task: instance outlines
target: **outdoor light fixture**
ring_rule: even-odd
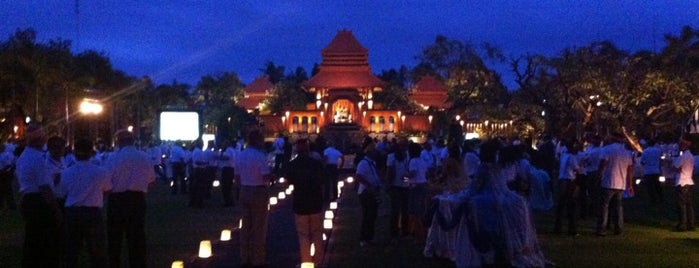
[[[322,101],[319,99],[316,101],[316,108],[319,109],[321,108]]]
[[[285,199],[286,197],[286,196],[285,192],[279,192],[278,195],[278,199],[281,200]]]
[[[209,240],[204,240],[200,242],[200,243],[198,255],[199,258],[208,258],[212,256],[212,252],[211,241]]]
[[[664,183],[666,181],[666,177],[664,176],[660,176],[659,178],[659,182]]]
[[[174,181],[170,181],[170,187],[173,187],[174,185]]]
[[[334,218],[334,214],[332,210],[326,210],[324,216],[325,219],[332,219]]]
[[[290,113],[291,112],[287,111],[286,110],[285,115],[288,119],[290,114]]]
[[[460,115],[456,115],[455,117],[456,121],[458,121],[462,118],[461,117]]]
[[[431,115],[429,115],[428,118],[429,123],[431,124],[433,119],[433,116]]]
[[[243,221],[241,218],[239,221],[238,228],[241,229],[242,229],[243,225]]]
[[[304,262],[303,264],[302,262],[300,268],[314,268],[314,263],[312,262]]]
[[[288,189],[292,191],[294,190],[294,185],[289,185]]]
[[[353,183],[354,182],[354,178],[351,176],[349,177],[347,177],[347,183]]]
[[[333,210],[336,209],[337,209],[337,202],[335,201],[331,202],[330,203],[329,208]]]
[[[635,184],[638,185],[641,183],[641,179],[636,179]]]
[[[331,219],[324,219],[323,225],[324,229],[329,230],[331,230],[333,226],[332,221]]]
[[[282,116],[281,119],[282,123],[285,124],[286,118],[286,116]]]
[[[86,98],[80,103],[79,110],[82,114],[90,114],[95,115],[99,114],[103,111],[103,107],[101,103],[99,103],[99,101],[92,99]]]
[[[292,193],[292,190],[287,188],[285,191],[286,194],[289,195]]]
[[[344,187],[344,181],[338,181],[337,184],[338,187],[340,188]]]
[[[325,241],[327,240],[327,235],[324,233],[322,233],[322,240]]]
[[[315,244],[313,243],[311,243],[309,253],[310,251],[310,255],[312,258],[315,254]]]
[[[461,127],[463,127],[465,123],[462,119],[460,122]]]
[[[220,185],[220,181],[218,180],[214,180],[212,184],[213,187],[219,187]]]
[[[220,238],[221,241],[230,241],[231,237],[231,230],[225,229],[223,230],[222,230]]]
[[[279,179],[279,183],[285,183],[285,178],[284,177],[280,177]]]
[[[371,99],[367,101],[367,106],[369,110],[370,108],[370,111],[373,107],[373,99],[372,101]]]
[[[171,266],[171,268],[184,268],[184,262],[179,260],[178,261],[174,261]]]
[[[277,197],[270,197],[269,200],[269,204],[272,205],[276,205],[278,202]]]

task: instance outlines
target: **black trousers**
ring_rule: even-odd
[[[334,164],[329,164],[325,166],[326,182],[325,200],[328,202],[336,200],[338,196],[337,186],[338,176],[339,178],[338,166]]]
[[[651,203],[662,203],[664,200],[662,192],[662,188],[659,180],[660,174],[645,174],[643,182],[645,184],[648,192],[649,198]]]
[[[375,231],[375,225],[378,214],[378,208],[379,204],[377,201],[378,196],[374,193],[372,193],[365,191],[359,195],[360,201],[362,208],[362,218],[360,232],[360,241],[370,242],[373,240]]]
[[[390,229],[392,237],[396,237],[400,235],[401,228],[405,233],[408,229],[408,215],[409,193],[409,189],[406,187],[399,187],[393,186],[390,191],[391,203],[391,210]]]
[[[224,206],[233,206],[238,197],[238,193],[236,192],[234,200],[233,193],[233,184],[235,173],[234,167],[223,167],[221,173],[221,187],[222,195],[224,203]]]
[[[25,222],[25,233],[23,249],[22,267],[59,267],[60,253],[61,242],[59,238],[61,232],[57,218],[50,206],[40,193],[32,193],[23,195],[21,205],[21,212]]]
[[[572,235],[577,233],[577,203],[579,191],[578,186],[575,181],[562,179],[558,181],[559,191],[555,216],[554,232],[561,232],[562,221],[564,212],[568,222],[568,233]]]
[[[172,193],[175,194],[179,192],[182,194],[186,194],[188,190],[188,188],[185,180],[184,179],[186,176],[186,167],[185,163],[181,162],[176,162],[172,164],[173,166],[173,180]]]
[[[12,185],[14,178],[14,174],[10,171],[0,171],[0,208],[7,206],[7,207],[11,209],[15,209],[16,207]]]
[[[128,191],[113,193],[108,196],[107,213],[107,230],[109,259],[110,267],[115,268],[121,267],[121,256],[122,240],[126,238],[126,244],[128,252],[129,267],[146,267],[146,261],[145,214],[146,210],[145,193],[141,192]]]
[[[89,258],[90,267],[108,267],[108,262],[106,244],[106,237],[102,209],[97,207],[67,207],[65,211],[64,221],[65,243],[64,267],[78,267],[78,256],[83,244],[87,246],[87,254]]]
[[[199,208],[203,207],[203,203],[207,189],[207,184],[211,185],[208,179],[208,172],[206,168],[194,168],[191,173],[189,194],[190,198],[189,205],[191,207]]]
[[[679,213],[679,222],[677,226],[678,229],[684,230],[695,229],[695,212],[693,206],[693,185],[686,185],[684,186],[676,186],[677,198],[677,205]]]

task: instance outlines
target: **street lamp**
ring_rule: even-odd
[[[103,105],[97,100],[86,98],[84,98],[82,102],[80,104],[80,112],[83,114],[90,114],[95,115],[100,114],[103,110]]]

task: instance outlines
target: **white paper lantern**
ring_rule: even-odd
[[[325,219],[332,219],[334,218],[334,214],[332,210],[326,210],[324,215],[325,217]]]
[[[212,252],[211,241],[209,240],[204,240],[200,242],[200,244],[198,256],[200,258],[208,258],[212,256]]]
[[[225,229],[223,231],[222,229],[220,240],[223,241],[230,241],[231,237],[231,230]]]

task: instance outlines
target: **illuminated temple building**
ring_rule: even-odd
[[[289,110],[277,115],[261,115],[267,133],[285,132],[295,136],[312,136],[320,134],[338,139],[354,139],[356,135],[391,136],[401,132],[424,133],[429,132],[432,119],[429,115],[412,115],[401,111],[384,109],[382,103],[375,102],[374,97],[375,93],[381,91],[386,84],[372,73],[368,60],[368,50],[358,42],[350,30],[341,30],[327,46],[321,50],[322,58],[318,73],[302,84],[304,88],[315,96],[315,101],[307,104],[305,110]],[[407,91],[411,99],[421,108],[433,107],[439,109],[447,108],[446,96],[447,88],[433,76],[425,76]],[[269,97],[273,87],[265,75],[258,78],[244,89],[245,97],[237,104],[249,110],[259,109],[265,99]]]

